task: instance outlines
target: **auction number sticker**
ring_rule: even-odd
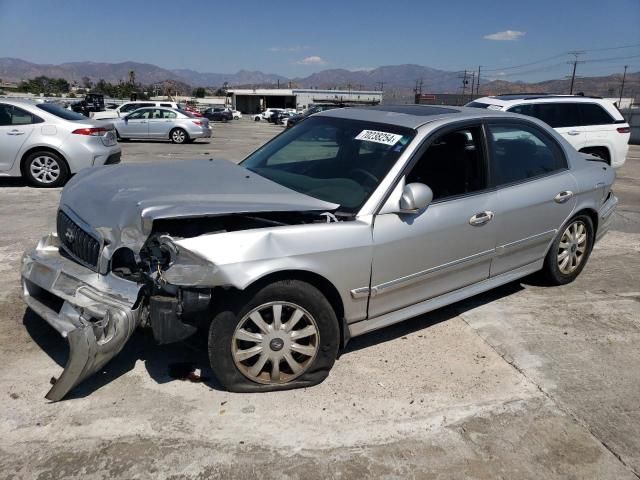
[[[368,130],[364,130],[356,136],[355,139],[358,140],[373,142],[393,146],[404,136],[402,135],[385,132]]]

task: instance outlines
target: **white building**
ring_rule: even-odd
[[[230,89],[227,94],[231,96],[231,101],[233,108],[248,114],[261,112],[267,108],[288,108],[302,110],[313,104],[324,103],[374,104],[382,103],[383,92],[379,91],[312,89]]]

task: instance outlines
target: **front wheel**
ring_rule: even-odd
[[[186,131],[180,128],[175,128],[177,129],[172,130],[170,134],[170,138],[172,142],[173,143],[178,144],[182,144],[188,142],[189,138],[189,137]]]
[[[592,250],[594,239],[594,229],[592,220],[588,215],[580,214],[568,221],[559,231],[546,256],[541,274],[549,285],[563,285],[574,281],[584,268]]]
[[[308,283],[296,280],[282,280],[252,291],[238,293],[223,305],[223,309],[214,316],[209,329],[209,356],[212,370],[220,382],[228,389],[235,392],[254,392],[283,390],[317,385],[326,378],[336,359],[339,343],[339,329],[335,313],[325,296],[316,288]]]

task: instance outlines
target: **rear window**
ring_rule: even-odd
[[[50,103],[42,103],[35,106],[44,111],[62,119],[74,121],[75,120],[87,120],[87,117],[83,115],[64,108],[58,105]]]

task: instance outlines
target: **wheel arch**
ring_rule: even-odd
[[[69,163],[66,158],[66,157],[60,150],[48,145],[40,145],[31,147],[24,152],[20,160],[20,172],[23,177],[25,174],[25,166],[27,158],[32,154],[41,151],[49,152],[58,155],[65,164],[69,172],[72,173]]]
[[[302,270],[288,269],[269,273],[253,281],[242,290],[234,288],[233,290],[237,292],[252,290],[256,290],[268,284],[283,280],[297,280],[302,281],[311,285],[318,289],[327,299],[333,310],[337,318],[340,331],[340,344],[344,347],[350,339],[349,329],[345,319],[344,311],[344,304],[339,292],[333,283],[325,277],[317,273],[306,270]]]

